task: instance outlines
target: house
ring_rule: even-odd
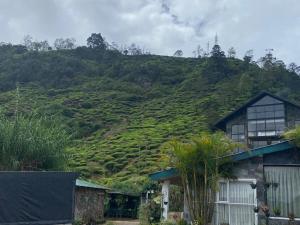
[[[75,221],[94,222],[103,222],[104,220],[104,205],[105,195],[108,188],[89,182],[82,180],[78,179],[76,180],[75,199]]]
[[[219,181],[219,191],[216,197],[214,219],[214,224],[219,225],[252,225],[275,224],[281,225],[288,224],[289,220],[294,220],[292,224],[300,224],[300,150],[290,142],[282,140],[281,136],[286,129],[291,128],[300,123],[300,107],[291,102],[266,92],[263,92],[250,100],[244,105],[216,123],[216,128],[225,131],[229,137],[236,141],[244,144],[245,148],[238,149],[230,156],[234,162],[233,175],[237,178],[233,180],[228,180],[224,179]],[[151,179],[162,183],[162,195],[163,219],[168,218],[169,208],[169,188],[170,184],[176,184],[180,183],[179,175],[176,169],[172,168],[167,170],[154,173],[150,175]],[[189,214],[186,202],[184,202],[184,218],[189,221]]]
[[[244,105],[220,120],[215,124],[215,128],[222,130],[233,140],[243,144],[250,149],[256,148],[281,142],[281,136],[287,128],[291,128],[296,125],[300,125],[300,106],[267,92],[261,92],[260,94],[250,100]]]

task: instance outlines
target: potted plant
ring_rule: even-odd
[[[289,213],[288,216],[290,221],[294,221],[295,220],[295,216],[294,213]]]
[[[269,207],[266,205],[262,205],[261,208],[267,218],[268,217],[270,216]]]
[[[254,183],[251,183],[250,185],[252,189],[254,189],[258,186]]]
[[[270,183],[269,182],[265,182],[264,186],[266,187],[264,188],[269,188],[270,187]]]
[[[275,207],[274,209],[273,207],[273,212],[275,216],[280,216],[281,212],[281,211],[279,207]]]

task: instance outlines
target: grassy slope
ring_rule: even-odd
[[[262,90],[268,90],[300,103],[300,78],[282,69],[277,69],[273,71],[265,71],[254,65],[246,65],[242,61],[233,59],[227,60],[225,70],[216,70],[208,59],[193,59],[153,56],[121,56],[117,54],[104,54],[85,49],[80,50],[43,53],[5,53],[8,57],[0,57],[1,61],[0,68],[2,72],[0,78],[1,85],[0,100],[3,110],[10,116],[16,107],[14,85],[16,81],[20,81],[20,110],[29,112],[33,110],[61,117],[62,121],[74,136],[74,142],[68,151],[73,155],[70,164],[70,168],[81,172],[84,177],[109,185],[134,188],[133,186],[140,187],[145,175],[161,168],[159,151],[161,144],[173,137],[187,138],[209,128],[214,121],[232,110],[250,97]]]

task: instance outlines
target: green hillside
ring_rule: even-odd
[[[3,111],[9,116],[13,114],[16,106],[16,87],[18,83],[20,96],[19,109],[26,113],[33,111],[58,117],[72,135],[73,142],[68,150],[71,154],[70,169],[82,172],[82,176],[110,186],[134,189],[141,186],[144,176],[161,168],[160,146],[172,137],[187,138],[210,128],[214,122],[262,90],[267,90],[300,104],[300,79],[297,74],[286,69],[284,65],[270,56],[263,58],[261,67],[247,59],[225,58],[217,48],[210,57],[194,58],[168,57],[149,55],[124,55],[115,50],[81,47],[70,50],[42,51],[28,51],[23,46],[1,45],[0,50],[0,101]]]

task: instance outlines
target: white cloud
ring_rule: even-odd
[[[84,44],[87,37],[93,32],[101,32],[108,41],[128,45],[134,42],[156,54],[172,55],[178,49],[182,49],[185,56],[192,56],[192,52],[199,43],[204,48],[209,40],[213,44],[215,34],[218,34],[220,43],[224,50],[234,45],[240,57],[249,49],[253,49],[256,56],[262,56],[267,48],[274,48],[276,56],[288,62],[294,61],[300,64],[298,54],[300,47],[297,43],[300,37],[300,29],[298,25],[300,21],[300,2],[296,0],[250,0],[142,0],[6,0],[0,0],[0,24],[1,28],[0,41],[19,43],[27,33],[39,40],[46,39],[52,42],[58,37],[75,37],[78,44]]]

